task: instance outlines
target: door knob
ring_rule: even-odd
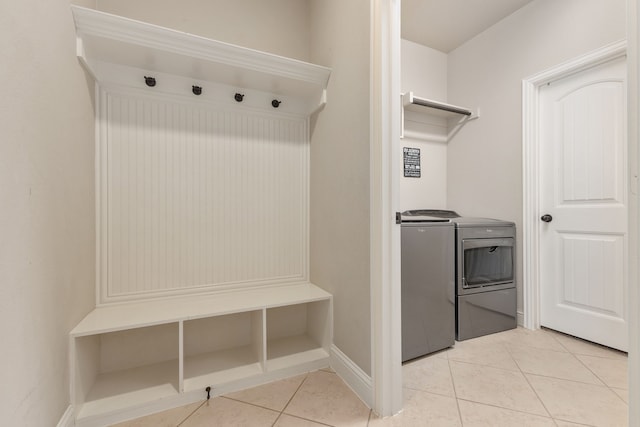
[[[544,214],[541,218],[542,221],[547,223],[551,222],[553,218],[552,216],[548,214]]]

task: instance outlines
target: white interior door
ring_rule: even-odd
[[[540,204],[541,210],[540,247],[540,325],[626,351],[628,344],[626,315],[627,279],[627,227],[626,82],[626,59],[620,58],[553,82],[540,89],[540,121],[541,125],[540,164]]]

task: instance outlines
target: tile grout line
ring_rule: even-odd
[[[235,402],[252,406],[262,409],[270,411],[279,413],[280,411],[264,406],[260,405],[250,402],[248,402],[234,398],[228,397],[229,396],[219,395],[221,396],[217,396],[217,397]]]
[[[592,370],[572,351],[557,338],[551,334],[551,337],[557,342],[564,348],[567,349],[568,353],[583,366],[597,378],[602,384],[608,388],[610,388],[606,382]],[[613,393],[617,395],[613,390],[609,390]]]
[[[518,409],[508,408],[494,404],[482,402],[472,400],[463,398],[459,398],[458,400],[471,403],[490,407],[494,408],[508,411],[531,416],[544,418],[548,419],[555,420],[552,416],[547,416],[526,411]]]
[[[306,381],[308,377],[309,373],[307,372],[305,376],[295,391],[288,400],[281,411],[279,412],[278,416],[272,425],[272,427],[276,426],[275,425],[281,417],[284,412],[291,402],[302,386]]]
[[[608,387],[608,385],[592,371],[587,367],[585,366],[597,379],[601,381],[602,384],[596,384],[588,382],[571,379],[563,378],[558,377],[549,375],[545,375],[537,373],[527,372],[522,369],[517,361],[511,353],[511,349],[510,351],[507,345],[505,348],[516,364],[518,368],[523,375],[532,375],[547,378],[555,379],[563,381],[567,381],[580,384],[593,385],[603,387]],[[572,356],[576,359],[583,365],[585,364],[571,352],[567,351],[568,352],[557,352],[560,353],[566,353]],[[549,349],[537,349],[544,351],[556,351]]]
[[[556,419],[554,417],[554,421],[558,422],[562,422],[567,423],[574,424],[578,426],[585,427],[598,427],[597,425],[593,424],[585,424],[581,422],[572,421],[560,418]]]
[[[478,402],[468,399],[458,398],[452,373],[450,363],[449,366],[451,377],[454,387],[454,393],[456,397],[461,424],[465,425],[462,420],[461,413],[459,406],[459,401],[464,401],[493,407],[504,410],[507,410],[519,413],[544,417],[543,415],[537,414],[511,408],[508,408],[497,405],[490,404],[482,402]],[[500,342],[500,344],[504,349],[512,360],[518,369],[518,371],[515,371],[502,368],[494,367],[495,369],[499,369],[510,372],[519,372],[525,379],[527,383],[542,405],[549,416],[545,418],[551,419],[556,425],[555,419],[553,418],[533,387],[529,382],[524,373],[510,351],[506,343]],[[493,367],[494,366],[484,365],[468,362],[452,360],[455,362],[479,366]]]
[[[318,421],[302,417],[294,415],[288,414],[283,414],[286,415],[289,417],[295,418],[297,419],[306,421],[323,426],[330,427],[336,427],[336,426],[328,424]]]
[[[433,391],[416,388],[413,387],[403,386],[403,389],[420,392],[427,393],[443,397],[453,398],[457,398],[455,396],[455,389],[454,392],[454,396]]]
[[[604,379],[602,378],[595,372],[575,354],[571,353],[572,356],[583,366],[590,372],[605,386],[610,389],[610,387]],[[612,392],[615,394],[616,393],[612,391],[614,390],[609,390]]]
[[[604,356],[598,356],[576,353],[572,351],[558,339],[552,334],[551,336],[562,346],[589,371],[599,380],[603,383],[603,385],[607,388],[625,404],[628,406],[630,405],[617,393],[613,389],[610,385],[579,358],[578,356],[592,357],[609,360],[618,360],[617,358]],[[573,339],[577,341],[592,344],[595,346],[602,346],[596,343],[592,343],[589,341],[576,337],[570,335],[566,335],[567,338]],[[602,347],[608,348],[609,347],[603,346]]]
[[[554,424],[558,425],[558,421],[562,421],[574,423],[570,421],[559,419],[557,419],[551,415],[549,411],[535,389],[531,384],[525,372],[521,370],[527,381],[532,389],[547,411],[553,420]],[[584,365],[567,346],[560,341],[553,333],[547,334],[557,343],[567,351],[565,352],[572,356]],[[563,381],[567,381],[576,383],[581,384],[589,384],[591,383],[586,383],[578,381],[548,376],[535,374],[528,374],[541,377],[554,379]],[[604,383],[600,378],[596,376],[598,379]],[[598,384],[590,384],[592,385],[600,386]],[[546,329],[541,328],[542,331]]]
[[[577,356],[582,356],[600,359],[615,361],[628,360],[628,356],[617,356],[613,357],[590,354],[586,354],[577,352],[571,352]]]
[[[554,333],[549,333],[549,336],[563,348],[568,352],[572,354],[573,354],[569,348],[565,345],[555,336],[554,337]],[[541,327],[540,330],[545,330],[545,331],[547,330]]]
[[[457,363],[461,363],[475,366],[479,366],[484,367],[496,369],[503,371],[512,372],[519,372],[514,370],[513,370],[496,366],[479,363],[453,359],[449,359],[449,360]],[[518,369],[520,369],[519,366]]]
[[[557,380],[566,381],[579,384],[592,385],[602,388],[607,388],[625,403],[623,398],[612,390],[612,387],[607,384],[600,377],[596,375],[596,378],[602,382],[602,384],[596,384],[542,375],[525,373],[513,356],[508,345],[508,341],[503,343],[505,349],[518,368],[518,371],[515,371],[493,366],[473,362],[463,361],[453,359],[455,362],[464,363],[471,365],[491,367],[513,372],[520,372],[544,408],[547,413],[547,418],[543,415],[531,413],[510,408],[504,408],[497,405],[493,405],[466,399],[457,398],[457,394],[455,391],[455,382],[451,374],[454,385],[454,393],[456,393],[456,399],[480,404],[522,413],[524,414],[540,416],[551,420],[555,425],[559,421],[565,420],[557,420],[553,417],[533,386],[531,384],[527,375],[543,377]],[[549,351],[571,354],[574,358],[578,357],[566,346],[550,333],[549,335],[564,351],[560,350],[544,348],[523,344],[520,346]],[[610,360],[616,360],[612,357],[601,357]],[[439,394],[432,392],[421,390],[417,390],[433,394]],[[589,371],[595,374],[590,368]]]
[[[556,341],[565,348],[567,348],[567,352],[560,352],[555,350],[549,349],[539,349],[545,351],[550,351],[569,354],[575,360],[576,360],[592,374],[593,374],[596,379],[600,381],[600,384],[591,382],[577,380],[573,379],[563,378],[555,376],[547,375],[536,373],[523,371],[516,360],[516,364],[523,374],[526,374],[549,378],[572,382],[582,384],[593,385],[603,387],[611,388],[605,381],[592,370],[577,356],[580,355],[575,353],[571,351],[560,342],[557,339]],[[614,359],[606,359],[609,360],[616,360]],[[511,354],[510,350],[507,351]],[[592,356],[584,355],[590,357]]]
[[[248,405],[273,412],[278,412],[278,417],[274,421],[272,427],[277,423],[286,408],[293,399],[293,398],[302,386],[306,380],[308,374],[305,374],[305,377],[285,405],[280,411],[253,403],[233,398],[223,395],[216,396],[213,398],[220,398]],[[179,427],[186,422],[188,418],[189,418],[203,406],[208,402],[205,400],[196,408],[183,420],[176,426]],[[293,417],[307,421],[330,427],[335,427],[318,421],[293,415],[285,414]]]
[[[176,427],[180,427],[181,426],[193,415],[207,402],[207,400],[203,400],[201,404],[197,406],[194,410],[185,417],[182,421],[178,423]]]
[[[602,382],[607,389],[621,400],[625,405],[629,406],[629,404],[617,393],[614,391],[612,386],[611,386],[602,378],[587,365],[579,358],[575,355],[573,356],[588,370],[597,378]],[[591,357],[592,356],[582,355],[583,356]],[[608,359],[611,360],[616,360],[614,359]]]
[[[556,419],[549,414],[547,416],[530,412],[525,411],[520,409],[509,408],[495,404],[483,402],[479,402],[471,399],[465,399],[457,396],[455,389],[455,381],[453,381],[453,372],[451,375],[452,382],[454,383],[454,391],[456,402],[462,401],[490,407],[503,410],[514,412],[521,414],[539,417],[544,418],[551,420],[556,424]],[[434,391],[422,390],[408,387],[404,387],[404,388],[422,393],[433,394],[431,395],[446,397],[452,397],[443,394],[432,392]],[[460,417],[462,423],[462,414],[458,405],[458,409]],[[542,404],[542,400],[538,397],[536,392],[536,395]],[[521,372],[525,378],[524,372]],[[453,362],[457,362],[455,359]],[[450,372],[451,370],[450,366],[449,368]],[[514,370],[509,372],[515,372]],[[564,419],[559,421],[565,421]],[[466,363],[464,362],[458,362],[461,363]]]
[[[500,406],[480,402],[476,402],[472,400],[458,398],[455,386],[455,381],[452,374],[451,374],[457,401],[467,401],[473,403],[490,406],[497,408],[545,418],[552,421],[555,426],[564,421],[569,422],[574,422],[569,420],[557,419],[553,417],[548,409],[529,380],[528,375],[547,378],[579,384],[590,385],[608,389],[622,400],[625,401],[613,389],[613,387],[608,384],[587,367],[588,371],[594,374],[597,379],[603,384],[596,384],[536,374],[528,374],[523,371],[521,367],[515,359],[508,345],[508,341],[503,344],[508,353],[516,365],[518,371],[511,370],[511,372],[520,372],[544,408],[547,413],[547,416],[509,408],[504,408]],[[539,349],[543,351],[550,351],[570,354],[584,364],[577,356],[578,355],[569,349],[569,348],[553,335],[548,334],[563,350],[556,349],[542,348],[525,344],[519,344],[526,348],[530,348]],[[453,359],[459,363],[466,363],[471,365],[491,367],[492,366],[473,362],[462,361]],[[618,358],[603,356],[591,356],[609,360],[615,360]],[[434,394],[439,394],[430,391],[418,390],[419,391]],[[589,426],[588,424],[575,423],[579,425]],[[508,369],[493,367],[495,368],[509,371]]]
[[[562,346],[567,349],[567,352],[577,355],[580,355],[590,357],[594,357],[606,359],[617,360],[621,357],[628,357],[628,353],[604,345],[558,331],[553,330],[542,327],[541,330],[550,331],[549,334],[551,336]],[[584,354],[579,352],[575,352],[571,350],[557,337],[554,335],[558,335],[562,337],[567,340],[572,340],[596,348],[610,352],[615,354],[620,353],[614,357],[613,355],[609,356],[598,355],[590,354]]]
[[[450,376],[454,394],[454,398],[456,403],[457,410],[460,423],[461,426],[464,427],[464,423],[462,417],[458,398],[456,389],[455,382],[451,367],[451,361],[447,356],[447,364],[449,371]]]
[[[610,387],[605,384],[597,384],[580,381],[569,379],[562,378],[534,373],[522,372],[524,373],[522,374],[535,376],[544,378],[555,379],[555,380],[564,381],[577,384],[595,386],[595,387],[606,388],[610,389]]]
[[[514,357],[509,348],[509,346],[505,345],[505,349],[515,363],[518,368],[520,373],[524,378],[530,388],[549,416],[553,420],[554,424],[557,424],[554,418],[534,387],[533,387],[526,374],[522,369]]]

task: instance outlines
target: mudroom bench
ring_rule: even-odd
[[[171,408],[281,378],[329,366],[329,347],[331,342],[332,298],[330,294],[310,283],[205,295],[178,297],[149,301],[100,306],[89,313],[70,333],[71,375],[71,392],[77,426],[103,425]]]

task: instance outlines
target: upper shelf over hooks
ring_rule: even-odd
[[[226,43],[171,29],[95,10],[72,5],[71,9],[75,20],[77,39],[77,55],[98,81],[108,77],[109,72],[100,72],[101,65],[105,63],[191,78],[195,81],[209,81],[244,89],[251,89],[281,96],[290,96],[307,100],[310,105],[310,112],[326,103],[326,90],[331,70],[326,67]]]

